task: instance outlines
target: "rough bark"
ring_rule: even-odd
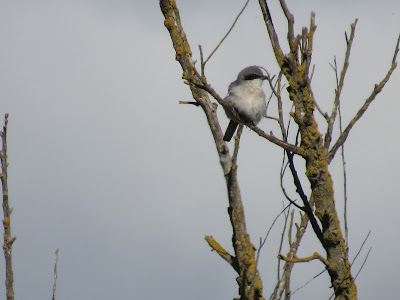
[[[233,230],[232,242],[235,253],[235,256],[230,255],[215,241],[210,237],[205,238],[217,253],[225,257],[227,261],[231,260],[230,264],[239,275],[237,279],[239,289],[240,299],[247,300],[262,300],[262,282],[256,266],[255,253],[255,249],[247,232],[245,218],[237,176],[237,168],[235,155],[231,156],[227,145],[223,140],[223,133],[219,124],[216,112],[217,104],[211,102],[206,91],[213,94],[214,98],[221,103],[221,99],[212,89],[206,81],[205,77],[201,76],[196,69],[191,56],[191,50],[182,27],[178,9],[174,0],[160,0],[160,7],[165,18],[164,23],[169,32],[176,54],[176,59],[181,65],[183,72],[183,77],[187,82],[197,105],[201,107],[206,115],[219,157],[222,168],[225,176],[229,202],[228,210]]]

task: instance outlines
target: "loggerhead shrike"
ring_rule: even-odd
[[[228,90],[228,94],[224,99],[224,101],[229,100],[233,107],[244,120],[256,124],[262,119],[266,112],[266,106],[265,95],[261,87],[264,80],[268,78],[268,76],[264,76],[260,68],[256,66],[249,66],[242,70],[238,75],[237,79],[230,84]],[[228,118],[231,119],[223,138],[224,141],[230,141],[234,134],[237,127],[241,122],[236,118],[230,112],[226,111]]]

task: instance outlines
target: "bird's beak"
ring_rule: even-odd
[[[262,76],[261,79],[264,80],[268,79],[270,77],[266,76]]]

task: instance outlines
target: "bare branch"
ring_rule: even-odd
[[[281,147],[284,149],[294,153],[298,155],[303,156],[304,154],[301,148],[281,140],[273,135],[273,133],[267,134],[262,130],[253,124],[246,124],[246,126],[253,130],[255,132],[260,136]]]
[[[292,245],[292,231],[293,227],[294,215],[294,210],[292,210],[291,213],[291,217],[288,233],[288,242],[290,248]]]
[[[283,181],[284,175],[288,165],[289,165],[289,163],[288,161],[285,165],[285,154],[283,157],[280,174],[280,183],[281,189],[286,199],[292,204],[296,207],[300,209],[300,210],[304,210],[304,208],[299,205],[294,201],[296,200],[291,199],[287,193],[285,188],[283,184]]]
[[[283,107],[281,95],[281,87],[282,71],[281,71],[278,76],[277,81],[278,89],[276,93],[275,93],[277,100],[278,105],[276,106],[278,107],[279,123],[281,129],[282,135],[284,141],[287,142],[287,131],[284,124],[283,109]]]
[[[193,101],[179,101],[179,104],[188,104],[198,106],[200,106],[200,103]]]
[[[280,241],[278,251],[278,253],[281,253],[283,245],[283,243],[287,226],[288,216],[289,218],[290,211],[284,213],[285,217],[284,226],[283,225]],[[278,258],[277,271],[277,278],[279,281],[280,275],[280,261]],[[293,221],[293,218],[290,219]],[[292,225],[292,224],[293,223],[289,224]],[[293,217],[293,212],[292,215]]]
[[[365,258],[360,268],[356,274],[353,280],[351,281],[354,282],[355,282],[358,276],[364,267],[366,262],[367,262],[367,260],[372,249],[372,247],[369,248],[371,249],[369,249]],[[336,294],[332,294],[329,299],[329,300],[333,298],[335,295]]]
[[[349,276],[350,275],[350,271],[356,260],[359,255],[364,247],[364,246],[370,235],[371,231],[369,231],[363,242],[360,247],[358,251],[350,265],[350,267],[347,271],[345,278]],[[368,257],[369,253],[370,252],[372,248],[370,248],[367,254],[365,259],[364,260],[362,265],[356,275],[352,280],[352,283],[355,282],[356,279],[358,275],[361,271],[364,265],[365,264]],[[329,298],[330,299],[332,298],[334,294]]]
[[[336,90],[334,103],[331,114],[328,120],[328,127],[327,132],[325,135],[325,142],[324,146],[327,151],[329,149],[332,138],[333,126],[335,122],[336,117],[340,100],[341,93],[343,89],[345,76],[349,65],[349,61],[351,49],[355,34],[355,31],[358,19],[356,19],[354,23],[351,24],[351,29],[350,38],[347,42],[347,48],[345,56],[344,63],[341,73],[339,81],[337,79],[337,86]],[[336,57],[335,59],[335,67],[336,79],[337,77],[337,72]]]
[[[282,66],[284,62],[285,57],[281,48],[279,44],[279,40],[276,32],[274,28],[270,12],[266,0],[259,0],[259,3],[264,19],[270,39],[273,50],[274,50],[275,56],[280,67],[281,66]]]
[[[258,265],[260,254],[262,248],[265,244],[269,235],[270,232],[278,219],[290,206],[290,204],[286,206],[275,218],[267,232],[263,240],[260,237],[260,243],[259,247],[257,251],[256,258],[256,262],[255,266],[257,267]],[[252,281],[252,286],[254,283],[254,279],[256,278],[253,278]]]
[[[232,107],[228,101],[224,101],[212,87],[205,81],[204,77],[202,83],[197,83],[193,80],[190,81],[194,86],[208,92],[219,104],[223,106],[224,109],[229,111],[236,119],[240,120],[242,124],[244,124],[258,134],[258,135],[283,148],[298,155],[303,156],[304,154],[301,148],[281,140],[277,138],[271,133],[269,135],[252,123],[248,123],[248,121],[244,120]],[[200,101],[197,98],[196,101]]]
[[[316,235],[322,244],[324,244],[324,240],[322,232],[316,219],[314,215],[312,207],[309,202],[307,197],[304,192],[299,178],[296,170],[294,164],[293,158],[293,154],[286,151],[289,163],[289,167],[291,171],[293,177],[294,183],[296,187],[296,191],[299,195],[303,202],[304,206],[302,210],[306,213],[309,219],[313,229]]]
[[[199,103],[205,114],[211,131],[224,173],[228,194],[229,205],[228,211],[233,231],[232,242],[238,267],[235,268],[239,275],[237,282],[239,286],[239,293],[243,299],[262,299],[262,289],[263,287],[260,275],[255,265],[255,250],[247,231],[244,210],[237,175],[237,168],[233,165],[228,146],[223,140],[223,133],[220,126],[216,112],[217,104],[210,101],[208,92],[225,108],[229,108],[229,103],[223,101],[219,96],[207,83],[206,78],[201,76],[197,70],[191,56],[191,49],[182,27],[178,8],[174,0],[160,0],[160,6],[165,19],[164,24],[168,30],[176,53],[176,59],[181,65],[183,72],[182,78],[190,83],[189,86],[191,90],[193,98]]]
[[[7,134],[8,118],[8,114],[5,114],[5,119],[3,129],[0,133],[2,144],[2,148],[0,152],[1,164],[1,172],[0,176],[2,185],[3,199],[3,208],[4,218],[2,222],[4,230],[4,237],[3,250],[5,259],[6,275],[6,282],[5,280],[6,288],[7,300],[13,300],[14,298],[13,278],[12,255],[12,247],[14,240],[15,242],[16,237],[11,237],[11,214],[12,210],[9,206],[8,179],[7,142]]]
[[[290,287],[290,280],[291,274],[294,264],[290,262],[285,262],[284,269],[282,276],[278,281],[275,286],[274,291],[269,299],[280,299],[284,291],[286,291],[285,294],[286,294],[285,299],[289,299],[291,294]],[[294,242],[289,244],[290,248],[287,254],[287,257],[295,257],[298,249],[300,245],[302,239],[306,231],[307,225],[309,220],[306,214],[302,215],[301,216],[301,220],[300,225],[295,224],[297,229],[296,234],[296,238]],[[293,226],[293,212],[292,210],[291,224],[289,228],[289,233],[291,237],[291,229]],[[312,196],[309,202],[311,207],[314,207],[314,201]],[[288,239],[291,240],[291,238]]]
[[[391,66],[389,70],[383,80],[378,84],[376,84],[374,88],[369,97],[368,97],[363,105],[358,111],[354,117],[349,123],[334,145],[329,152],[327,156],[328,162],[330,163],[334,157],[338,149],[343,145],[347,138],[351,130],[357,121],[361,118],[368,108],[371,103],[382,90],[390,78],[393,72],[397,66],[397,55],[399,51],[400,35],[397,41],[395,50]]]
[[[297,288],[297,289],[292,292],[292,295],[303,288],[314,280],[325,272],[326,272],[326,269],[323,270],[317,274],[312,278],[306,282],[301,286]]]
[[[293,45],[293,41],[295,40],[294,33],[294,17],[290,12],[286,3],[284,0],[280,0],[280,4],[288,23],[288,32],[287,36],[288,44],[290,45],[290,49],[292,53],[296,53],[297,49],[297,45]]]
[[[240,272],[237,262],[237,259],[233,256],[229,254],[227,250],[226,250],[211,236],[205,236],[205,240],[207,241],[209,245],[213,250],[217,252],[217,254],[231,265],[237,272],[237,273],[241,273]]]
[[[341,148],[342,167],[343,171],[343,178],[344,192],[343,190],[344,196],[344,221],[345,241],[347,251],[349,250],[348,229],[348,220],[347,209],[348,205],[347,188],[347,180],[346,165],[344,149],[344,143]],[[339,128],[341,134],[343,132],[342,125],[342,121],[341,108],[340,101],[338,102],[339,122]]]
[[[259,253],[261,249],[264,245],[270,233],[270,232],[278,219],[290,206],[292,204],[288,204],[275,218],[272,223],[267,232],[264,238],[260,244],[260,246],[257,252],[257,258],[259,255]]]
[[[236,134],[234,138],[235,141],[233,154],[232,157],[232,161],[233,165],[236,165],[237,163],[237,158],[239,149],[240,139],[243,129],[243,125],[239,125],[238,129],[237,130]]]
[[[359,270],[355,276],[354,281],[355,281],[362,270],[365,264],[372,249],[372,247],[369,248],[371,249],[369,249],[365,258]]]
[[[58,276],[57,272],[58,262],[58,258],[59,250],[58,248],[55,252],[56,258],[55,257],[54,274],[54,282],[53,287],[52,300],[55,300],[56,289],[56,285]]]
[[[249,0],[247,0],[245,4],[235,19],[232,25],[228,31],[216,47],[211,53],[208,57],[204,62],[201,67],[202,69],[202,73],[203,73],[205,65],[218,49],[230,33],[234,27],[239,18],[247,6],[249,2]]]
[[[358,251],[353,260],[351,264],[352,265],[353,265],[360,253],[369,237],[371,232],[371,230],[370,230],[364,240]]]
[[[309,84],[311,91],[311,76],[313,75],[312,73],[309,80],[308,76],[311,63],[311,57],[313,50],[313,38],[317,27],[315,23],[315,12],[311,12],[310,21],[310,29],[307,35],[302,35],[307,38],[307,46],[305,49],[306,51],[303,50],[302,57],[304,60],[306,64],[305,66],[305,70],[303,74],[303,84]],[[308,80],[309,82],[306,81]]]
[[[327,266],[329,266],[329,263],[323,256],[316,252],[314,252],[314,254],[308,257],[302,258],[291,258],[287,257],[282,254],[278,254],[278,258],[285,261],[293,263],[302,263],[311,261],[315,259],[317,259]]]
[[[202,47],[203,46],[199,45],[200,58],[201,66],[201,76],[204,77],[205,77],[205,73],[204,69],[205,67],[204,58],[203,54]]]

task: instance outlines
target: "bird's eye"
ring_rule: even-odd
[[[243,78],[246,80],[251,80],[259,78],[260,76],[256,74],[251,74],[247,75]]]

